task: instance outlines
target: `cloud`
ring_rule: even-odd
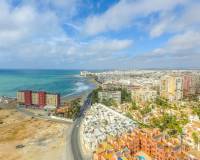
[[[152,26],[150,28],[150,36],[153,37],[157,37],[163,34],[164,33],[173,33],[185,31],[189,29],[191,30],[192,29],[194,30],[199,29],[200,21],[200,2],[198,1],[191,1],[194,2],[189,4],[185,6],[184,5],[184,9],[182,9],[181,13],[168,13],[160,17],[158,21],[157,19]]]
[[[1,9],[0,16],[0,47],[11,47],[12,45],[16,45],[25,42],[30,41],[34,41],[38,39],[47,39],[50,37],[54,37],[64,35],[64,33],[62,29],[59,25],[58,19],[56,15],[52,12],[45,12],[41,14],[33,7],[32,7],[28,5],[23,5],[19,7],[13,8],[7,3],[4,0],[0,2],[0,11]]]
[[[136,1],[122,0],[118,2],[103,13],[94,15],[94,11],[88,10],[89,17],[83,17],[86,15],[78,11],[79,4],[80,0],[45,0],[41,1],[33,0],[28,1],[22,0],[17,4],[13,5],[14,0],[0,0],[0,67],[43,68],[79,68],[83,67],[94,68],[124,68],[132,66],[169,66],[188,65],[200,66],[197,61],[200,57],[199,51],[200,33],[199,27],[200,19],[200,6],[198,2],[194,0],[167,0],[163,1],[157,0],[140,0]],[[154,48],[148,52],[142,53],[152,44],[155,46],[154,40],[159,43],[160,47]],[[142,33],[135,33],[134,29],[140,25]],[[156,39],[151,38],[162,36],[166,33],[170,33],[169,36]],[[131,35],[123,34],[128,27]],[[108,31],[115,31],[116,33],[111,33]],[[149,36],[143,33],[149,32]],[[140,55],[134,58],[134,54]],[[147,47],[143,42],[148,43]],[[161,42],[158,40],[165,39]]]
[[[146,17],[151,14],[153,13],[160,12],[165,12],[170,11],[176,7],[178,5],[186,4],[187,0],[167,0],[163,1],[157,0],[150,0],[152,1],[147,0],[133,1],[125,0],[121,0],[123,1],[120,1],[115,5],[110,8],[104,13],[100,15],[95,15],[89,16],[86,20],[83,28],[87,35],[95,35],[103,32],[112,31],[117,31],[123,28],[125,28],[133,25],[134,21],[139,18],[142,17]]]
[[[199,62],[200,56],[200,32],[196,31],[186,31],[186,32],[176,35],[171,38],[166,42],[165,46],[161,48],[157,48],[150,52],[134,57],[130,63],[134,63],[135,65],[136,66],[145,67],[160,68],[165,67],[170,68],[183,67],[188,68],[186,67],[195,68],[199,68],[200,66]]]

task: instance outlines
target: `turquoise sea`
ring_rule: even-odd
[[[85,78],[79,76],[80,72],[79,70],[0,70],[0,96],[3,96],[16,97],[16,91],[18,90],[22,90],[26,89],[31,90],[39,90],[51,92],[55,92],[60,93],[62,97],[67,96],[71,96],[81,94],[81,93],[91,89],[94,88],[94,84],[92,84]]]

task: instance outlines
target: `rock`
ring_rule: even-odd
[[[16,146],[16,149],[24,148],[25,146],[26,145],[20,144]]]

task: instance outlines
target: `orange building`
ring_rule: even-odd
[[[94,152],[93,156],[93,160],[118,160],[119,157],[123,160],[136,160],[140,158],[138,157],[142,157],[146,160],[156,159],[157,160],[186,160],[190,159],[191,160],[193,158],[190,158],[188,153],[189,149],[189,147],[185,145],[184,144],[180,145],[180,142],[175,139],[166,139],[164,135],[160,133],[161,132],[157,129],[135,129],[134,132],[122,135],[122,136],[117,138],[109,137],[107,138],[106,142],[100,144],[98,149]]]

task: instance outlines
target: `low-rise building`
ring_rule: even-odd
[[[103,100],[107,100],[112,99],[116,102],[119,103],[121,103],[121,91],[99,91],[98,94],[99,101],[102,102]]]
[[[89,152],[93,152],[95,150],[99,143],[103,142],[107,137],[108,136],[116,136],[129,131],[133,130],[136,126],[135,122],[127,117],[105,106],[101,104],[95,104],[88,110],[87,111],[81,125],[80,130],[81,136],[82,134],[81,140],[84,145],[85,149]]]
[[[106,142],[101,143],[98,148],[94,153],[93,160],[103,160],[108,159],[117,160],[121,158],[122,159],[123,158],[129,160],[136,160],[141,158],[145,159],[168,160],[188,160],[188,159],[192,160],[196,160],[198,159],[189,154],[190,149],[187,145],[183,144],[180,143],[179,140],[171,138],[172,139],[166,139],[164,135],[160,133],[161,132],[157,129],[136,129],[132,132],[127,134],[123,134],[122,136],[114,138],[115,137],[107,138]],[[109,157],[111,158],[106,158]]]
[[[157,95],[157,91],[155,90],[150,89],[145,87],[139,87],[141,88],[136,88],[131,91],[132,98],[137,101],[141,101],[143,102],[150,101],[154,101],[156,99]]]

